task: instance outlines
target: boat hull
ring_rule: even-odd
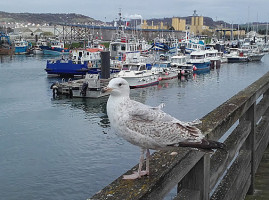
[[[127,77],[121,76],[121,78],[125,79],[129,84],[131,89],[136,88],[141,88],[157,85],[159,84],[159,81],[158,76],[154,75],[152,75],[150,76],[134,77]]]
[[[195,63],[189,63],[193,65],[193,66],[196,70],[194,71],[200,71],[201,69],[201,71],[205,70],[209,70],[211,65],[211,62],[201,62],[197,63],[193,62]]]
[[[235,63],[248,62],[248,60],[249,62],[248,57],[227,57],[228,63]]]
[[[67,76],[82,75],[86,75],[86,73],[93,74],[101,74],[101,70],[99,67],[95,67],[89,68],[88,69],[87,62],[85,62],[82,64],[77,64],[72,62],[72,60],[48,60],[47,63],[45,70],[46,71],[48,75],[54,75]],[[119,72],[119,69],[113,68],[111,68],[110,71],[111,75],[112,74]]]
[[[248,57],[249,61],[261,61],[262,57],[263,59],[264,54],[256,54],[252,55],[249,55]]]
[[[53,55],[57,56],[62,55],[68,55],[69,54],[69,50],[63,49],[43,49],[43,54],[46,55]]]
[[[26,46],[22,47],[15,47],[15,54],[26,54],[28,49],[28,47]]]

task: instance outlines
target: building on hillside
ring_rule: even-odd
[[[141,26],[142,29],[155,29],[153,30],[162,29],[168,29],[168,26],[164,25],[162,21],[159,25],[157,25],[155,23],[155,26],[153,21],[151,21],[151,25],[148,25],[146,20],[144,20],[142,25]]]
[[[161,21],[159,25],[158,23],[157,25],[152,22],[154,21],[151,21],[151,25],[148,25],[148,24],[147,20],[144,20],[142,25],[141,26],[142,29],[160,29],[167,30],[173,27],[175,29],[173,30],[180,31],[185,31],[186,29],[186,20],[184,19],[182,19],[174,17],[170,23],[165,25],[164,22]]]
[[[201,35],[205,30],[209,30],[209,27],[204,25],[204,18],[203,16],[199,16],[196,14],[196,10],[194,10],[194,13],[191,19],[191,25],[189,26],[189,30],[191,34],[196,35]]]
[[[184,19],[182,19],[174,17],[172,19],[172,28],[173,26],[174,30],[179,31],[185,31],[186,29],[186,20]]]

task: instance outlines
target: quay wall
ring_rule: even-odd
[[[205,200],[244,199],[247,194],[253,194],[254,190],[254,182],[255,174],[269,141],[269,72],[258,80],[234,96],[205,116],[201,119],[202,124],[197,125],[207,137],[207,138],[224,142],[226,146],[226,150],[218,150],[213,153],[207,153],[184,148],[177,149],[177,155],[170,155],[172,151],[160,151],[153,154],[150,161],[151,165],[151,173],[149,177],[144,177],[137,180],[123,180],[121,176],[90,198],[91,200],[104,199],[110,200],[123,199],[127,200],[162,199],[174,188],[177,187],[177,195],[173,200],[184,199],[201,199]],[[139,167],[136,165],[124,174],[130,174]]]

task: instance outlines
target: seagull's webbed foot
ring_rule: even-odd
[[[149,172],[145,171],[141,171],[140,173],[138,172],[134,172],[133,174],[129,175],[123,175],[123,179],[128,180],[132,180],[140,178],[143,176],[149,175]]]
[[[130,179],[128,180],[132,179],[131,180],[135,179],[140,178],[143,176],[149,175],[149,165],[150,153],[149,149],[147,149],[146,156],[146,170],[141,170],[143,165],[144,160],[144,156],[145,150],[143,149],[141,149],[141,153],[140,160],[139,164],[138,171],[133,173],[134,174],[128,175],[123,175],[123,179],[127,180]]]

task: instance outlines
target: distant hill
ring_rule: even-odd
[[[42,13],[9,13],[0,11],[0,22],[11,22],[26,23],[45,24],[45,23],[50,24],[67,23],[71,24],[74,23],[78,23],[82,24],[94,22],[100,22],[92,18],[84,15],[72,13],[66,14],[62,14]]]

